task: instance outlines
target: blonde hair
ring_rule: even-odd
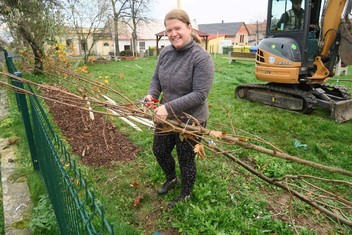
[[[164,26],[166,26],[166,21],[168,20],[175,19],[179,20],[187,25],[191,25],[190,19],[188,15],[184,10],[177,8],[178,9],[173,9],[166,14],[164,20]],[[191,35],[193,39],[193,40],[197,42],[197,43],[201,43],[201,38],[193,31],[193,27],[192,29]]]

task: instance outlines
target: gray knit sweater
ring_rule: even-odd
[[[153,96],[154,98],[158,98],[162,92],[162,98],[160,103],[165,105],[169,115],[168,119],[183,116],[182,112],[188,113],[197,119],[201,123],[206,121],[209,115],[207,97],[209,93],[214,76],[214,63],[209,53],[200,47],[197,43],[192,40],[191,42],[181,49],[176,49],[171,45],[165,47],[160,53],[156,68],[150,84],[148,94]]]

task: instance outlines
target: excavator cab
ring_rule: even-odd
[[[288,84],[297,84],[306,82],[308,77],[315,73],[316,68],[313,64],[318,53],[318,49],[320,30],[321,0],[316,1],[306,0],[269,0],[268,7],[266,38],[262,41],[260,46],[266,54],[266,58],[263,53],[259,55],[259,66],[257,67],[256,74],[258,80]],[[261,65],[266,66],[268,61],[273,70],[277,70],[274,76],[261,69]],[[326,75],[320,82],[324,82]]]
[[[304,113],[312,113],[318,106],[331,111],[330,118],[338,122],[342,122],[352,119],[352,102],[349,91],[344,87],[325,83],[334,75],[334,69],[339,59],[343,57],[345,65],[352,64],[352,32],[350,19],[352,0],[268,0],[268,7],[266,37],[260,42],[256,55],[255,75],[257,80],[266,82],[266,84],[249,84],[239,85],[234,92],[237,98],[245,99],[277,107]],[[340,45],[344,50],[340,51]],[[343,30],[347,33],[342,34]]]

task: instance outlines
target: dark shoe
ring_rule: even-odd
[[[188,198],[189,200],[191,196],[189,195],[185,196],[181,196],[181,195],[179,196],[174,200],[168,203],[168,208],[170,209],[174,208],[177,204],[188,200]]]
[[[176,178],[172,180],[168,180],[164,182],[161,188],[157,190],[157,193],[161,195],[164,194],[166,194],[175,187],[178,183],[179,182],[177,178]]]

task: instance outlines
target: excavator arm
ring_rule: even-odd
[[[340,25],[341,38],[340,47],[340,56],[343,63],[347,65],[351,65],[352,63],[352,28],[351,21],[348,17],[352,15],[352,0],[349,0],[346,6],[344,16]]]
[[[330,50],[338,35],[338,32],[341,19],[341,16],[346,5],[347,0],[328,0],[325,9],[325,13],[323,13],[322,30],[322,36],[321,40],[322,46],[321,50],[319,54],[323,59],[327,57],[328,57]]]
[[[348,15],[351,10],[351,0],[328,0],[325,7],[322,15],[321,38],[320,42],[321,46],[321,49],[313,64],[317,69],[313,76],[309,78],[310,81],[323,80],[329,76],[333,75],[333,70],[338,53],[340,45],[341,39],[341,31],[344,31],[344,38],[348,39],[348,35],[351,40],[349,44],[344,42],[342,53],[344,58],[347,56],[351,57],[352,51],[352,35],[347,33],[351,33],[351,25],[348,19]],[[352,59],[345,59],[344,64],[352,64]]]

